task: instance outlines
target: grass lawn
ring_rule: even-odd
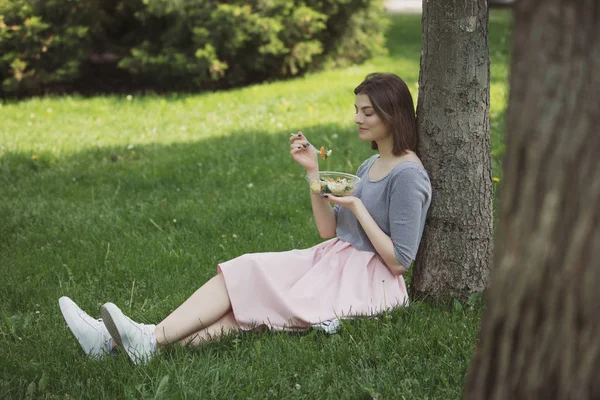
[[[36,98],[0,107],[0,265],[0,399],[41,398],[339,398],[458,399],[477,336],[481,307],[478,301],[441,309],[417,302],[377,319],[346,322],[342,333],[330,336],[314,331],[307,334],[248,333],[231,336],[194,350],[171,347],[147,366],[133,367],[124,354],[98,361],[87,360],[64,323],[56,302],[61,295],[68,295],[94,316],[103,302],[113,301],[136,321],[157,323],[215,273],[217,263],[250,252],[275,251],[309,247],[321,241],[313,222],[303,170],[288,157],[288,134],[301,129],[314,144],[334,148],[334,155],[322,164],[322,168],[353,172],[373,151],[358,139],[354,128],[353,89],[370,71],[394,71],[406,80],[416,99],[420,51],[420,15],[394,15],[389,33],[389,55],[349,68],[318,73],[289,81],[259,85],[231,91],[193,95],[154,95]],[[491,89],[491,117],[494,176],[499,176],[507,92],[507,73],[510,13],[492,10],[490,17]]]

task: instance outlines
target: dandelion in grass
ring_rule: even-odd
[[[493,182],[497,182],[496,183],[500,182],[500,179],[498,177],[494,177],[492,178]]]
[[[32,161],[33,160],[37,160],[38,159],[38,155],[35,154],[31,156]]]

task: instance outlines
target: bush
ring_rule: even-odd
[[[101,1],[57,0],[40,1],[26,0],[0,0],[0,79],[3,89],[9,92],[18,90],[22,91],[35,90],[45,86],[63,82],[70,82],[79,76],[81,64],[86,60],[90,48],[92,34],[99,29],[98,25]]]
[[[110,67],[128,71],[130,77],[160,89],[197,89],[231,87],[271,79],[289,77],[321,68],[360,62],[384,51],[383,32],[387,21],[384,17],[382,0],[196,0],[0,0],[0,72],[4,90],[15,91],[60,82],[72,82],[80,76],[94,54],[108,54],[119,62]]]
[[[143,24],[144,39],[118,65],[134,74],[151,76],[172,84],[183,84],[187,86],[202,87],[211,81],[217,81],[223,86],[232,86],[270,79],[291,76],[317,69],[324,64],[328,66],[360,62],[384,51],[383,33],[385,26],[382,2],[365,0],[253,0],[234,0],[209,6],[204,2],[174,2],[170,0],[146,0],[148,6],[136,15]]]

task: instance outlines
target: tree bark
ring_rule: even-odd
[[[487,287],[493,244],[493,206],[489,125],[490,77],[488,39],[488,12],[486,0],[425,1],[423,3],[422,50],[417,113],[419,132],[418,153],[430,175],[433,188],[433,198],[415,266],[411,287],[412,298],[428,297],[439,298],[454,296],[463,298],[474,292],[481,292]]]
[[[516,5],[508,116],[507,147],[501,203],[501,209],[492,283],[488,295],[480,335],[465,392],[466,399],[600,399],[600,287],[600,137],[598,126],[600,119],[600,3],[596,0],[521,0]]]

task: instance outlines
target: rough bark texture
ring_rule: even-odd
[[[600,393],[600,269],[600,78],[600,3],[596,0],[518,0],[515,12],[514,49],[511,71],[507,146],[499,228],[492,279],[478,344],[465,391],[466,399],[600,399]]]
[[[411,288],[413,298],[424,297],[443,298],[451,296],[465,297],[472,293],[483,291],[487,286],[493,247],[493,199],[491,169],[489,123],[489,86],[488,15],[487,0],[429,1],[423,1],[422,53],[417,112],[419,131],[419,143],[418,152],[430,175],[433,188],[433,198],[415,267]]]

